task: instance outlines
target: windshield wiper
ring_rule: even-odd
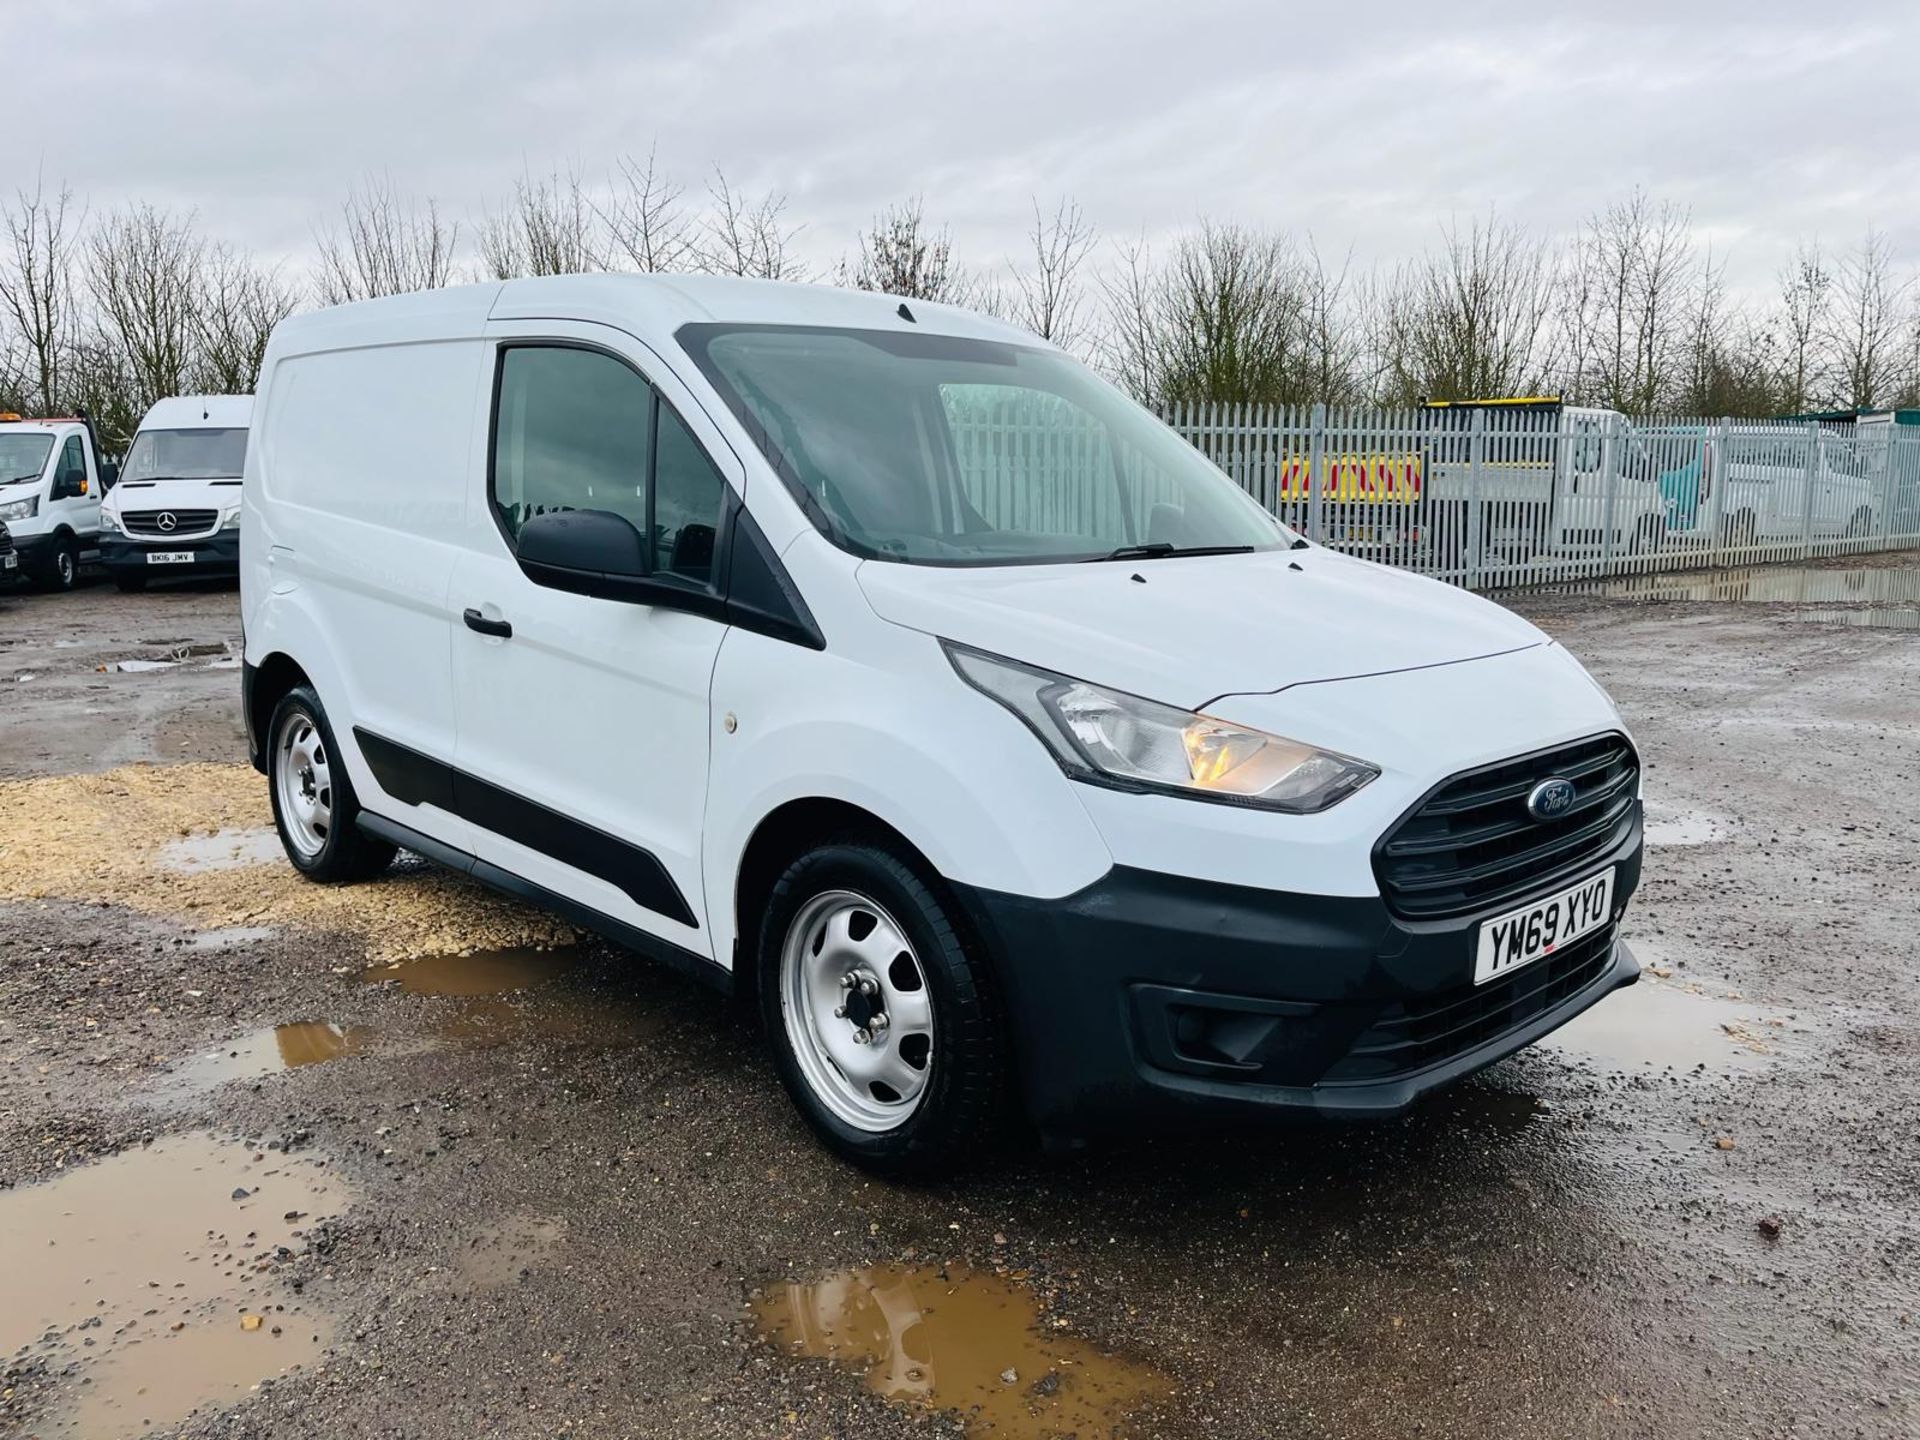
[[[1179,546],[1169,542],[1151,542],[1121,546],[1104,555],[1088,557],[1088,563],[1107,561],[1252,553],[1255,547],[1249,544],[1198,546]]]

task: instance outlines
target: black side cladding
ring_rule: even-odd
[[[614,885],[639,906],[694,929],[698,921],[669,874],[651,852],[356,726],[354,736],[383,790],[407,805],[431,804],[491,832]]]

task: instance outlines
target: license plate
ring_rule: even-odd
[[[195,558],[194,551],[150,551],[146,557],[146,564],[171,564],[192,563]]]
[[[1482,984],[1553,953],[1571,941],[1604,925],[1610,916],[1614,871],[1612,867],[1559,893],[1482,923],[1479,931],[1474,983]]]
[[[0,557],[0,569],[11,570],[17,567],[18,557],[16,553],[9,552],[4,557]]]

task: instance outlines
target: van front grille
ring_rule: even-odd
[[[1638,760],[1627,738],[1614,732],[1465,772],[1446,781],[1397,823],[1374,849],[1374,868],[1383,896],[1392,912],[1407,919],[1439,919],[1461,916],[1545,890],[1624,841],[1636,821]],[[1548,821],[1536,820],[1527,809],[1527,796],[1541,780],[1559,776],[1575,785],[1576,801],[1563,815]]]
[[[213,529],[217,518],[217,511],[209,509],[163,510],[124,512],[121,517],[122,524],[129,534],[159,538],[198,535]],[[171,524],[163,523],[162,517],[170,517]]]

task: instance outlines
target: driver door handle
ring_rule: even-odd
[[[511,638],[513,631],[511,623],[504,619],[491,619],[484,615],[480,609],[469,607],[464,610],[463,619],[469,629],[481,634],[502,639]]]

